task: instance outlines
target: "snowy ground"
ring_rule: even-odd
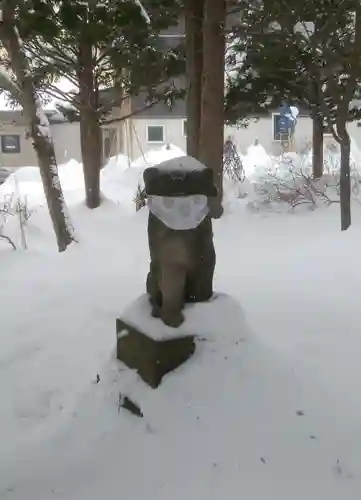
[[[358,500],[361,489],[361,403],[359,380],[361,270],[358,250],[361,244],[361,208],[355,204],[353,228],[341,234],[338,206],[299,214],[269,213],[255,214],[245,209],[246,200],[238,200],[215,225],[215,242],[218,260],[215,281],[216,292],[229,294],[235,301],[230,309],[214,310],[213,330],[205,341],[199,342],[193,359],[166,378],[158,390],[150,390],[131,372],[115,361],[115,317],[143,292],[148,263],[146,236],[146,209],[134,214],[130,208],[133,176],[122,166],[103,173],[103,191],[108,197],[100,209],[90,213],[80,203],[81,194],[70,181],[65,191],[80,242],[63,254],[57,254],[46,211],[34,194],[32,205],[35,209],[27,229],[29,251],[15,250],[0,241],[1,311],[0,357],[0,425],[0,500],[91,500],[123,498],[127,500],[218,500],[244,498],[248,500]],[[141,406],[145,418],[139,419],[118,408],[119,392],[128,395]],[[220,330],[214,333],[216,319]]]

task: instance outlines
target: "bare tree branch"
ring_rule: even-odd
[[[11,245],[14,250],[16,250],[17,249],[15,244],[10,237],[7,236],[3,234],[0,234],[0,239],[2,239],[6,241]]]

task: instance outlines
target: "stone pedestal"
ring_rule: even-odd
[[[164,375],[175,369],[189,359],[195,350],[195,346],[194,337],[190,335],[166,340],[155,340],[128,323],[121,318],[116,319],[117,341],[117,358],[126,364],[129,368],[136,369],[143,381],[153,388],[158,387]],[[159,320],[161,329],[162,324]]]
[[[174,370],[190,358],[195,351],[196,342],[200,341],[203,349],[206,343],[232,343],[236,345],[241,341],[245,340],[248,329],[242,309],[237,301],[230,296],[215,293],[209,301],[201,303],[187,303],[184,308],[185,322],[178,328],[172,328],[166,325],[160,320],[151,316],[151,307],[148,294],[142,295],[126,308],[116,322],[117,338],[117,358],[130,368],[136,370],[143,381],[153,388],[157,388],[165,375]]]
[[[144,295],[135,301],[116,321],[117,343],[117,358],[130,368],[136,370],[143,381],[153,388],[157,388],[165,374],[174,370],[190,358],[195,350],[195,344],[194,335],[165,326],[160,320],[152,317],[148,296]]]

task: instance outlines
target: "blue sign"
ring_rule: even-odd
[[[288,104],[284,103],[280,108],[280,116],[278,125],[279,131],[278,129],[279,134],[293,136],[295,129],[297,121],[297,116],[298,112],[297,108],[291,108]],[[297,110],[297,115],[296,113],[296,117],[292,111]]]

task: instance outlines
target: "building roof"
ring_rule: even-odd
[[[145,117],[153,117],[151,118],[160,117],[164,118],[181,117],[186,117],[186,101],[184,98],[176,99],[171,107],[163,100],[147,108],[147,92],[143,92],[131,98],[131,112],[136,114],[136,116],[140,118]],[[164,86],[173,86],[178,90],[182,91],[186,89],[186,81],[185,74],[171,79]]]
[[[150,118],[154,119],[159,118],[186,118],[186,99],[177,99],[172,107],[167,106],[165,102],[160,102],[146,109],[145,110],[146,102],[146,94],[140,94],[132,98],[131,107],[131,112],[134,113],[134,118]],[[257,117],[268,116],[279,111],[279,107],[273,106],[257,113]],[[310,116],[310,110],[304,106],[293,104],[299,108],[299,117],[306,117]],[[185,88],[185,78],[178,78],[175,83],[176,87],[179,89]]]
[[[27,122],[25,118],[22,110],[0,110],[0,124],[6,125],[23,126],[27,126]],[[67,121],[62,115],[55,110],[43,110],[47,116],[50,123],[51,124],[63,123]]]
[[[172,107],[170,107],[164,102],[160,102],[155,104],[150,107],[145,109],[145,102],[144,95],[139,95],[132,98],[132,102],[131,107],[132,113],[135,113],[135,118],[186,118],[186,103],[185,99],[176,99]]]

